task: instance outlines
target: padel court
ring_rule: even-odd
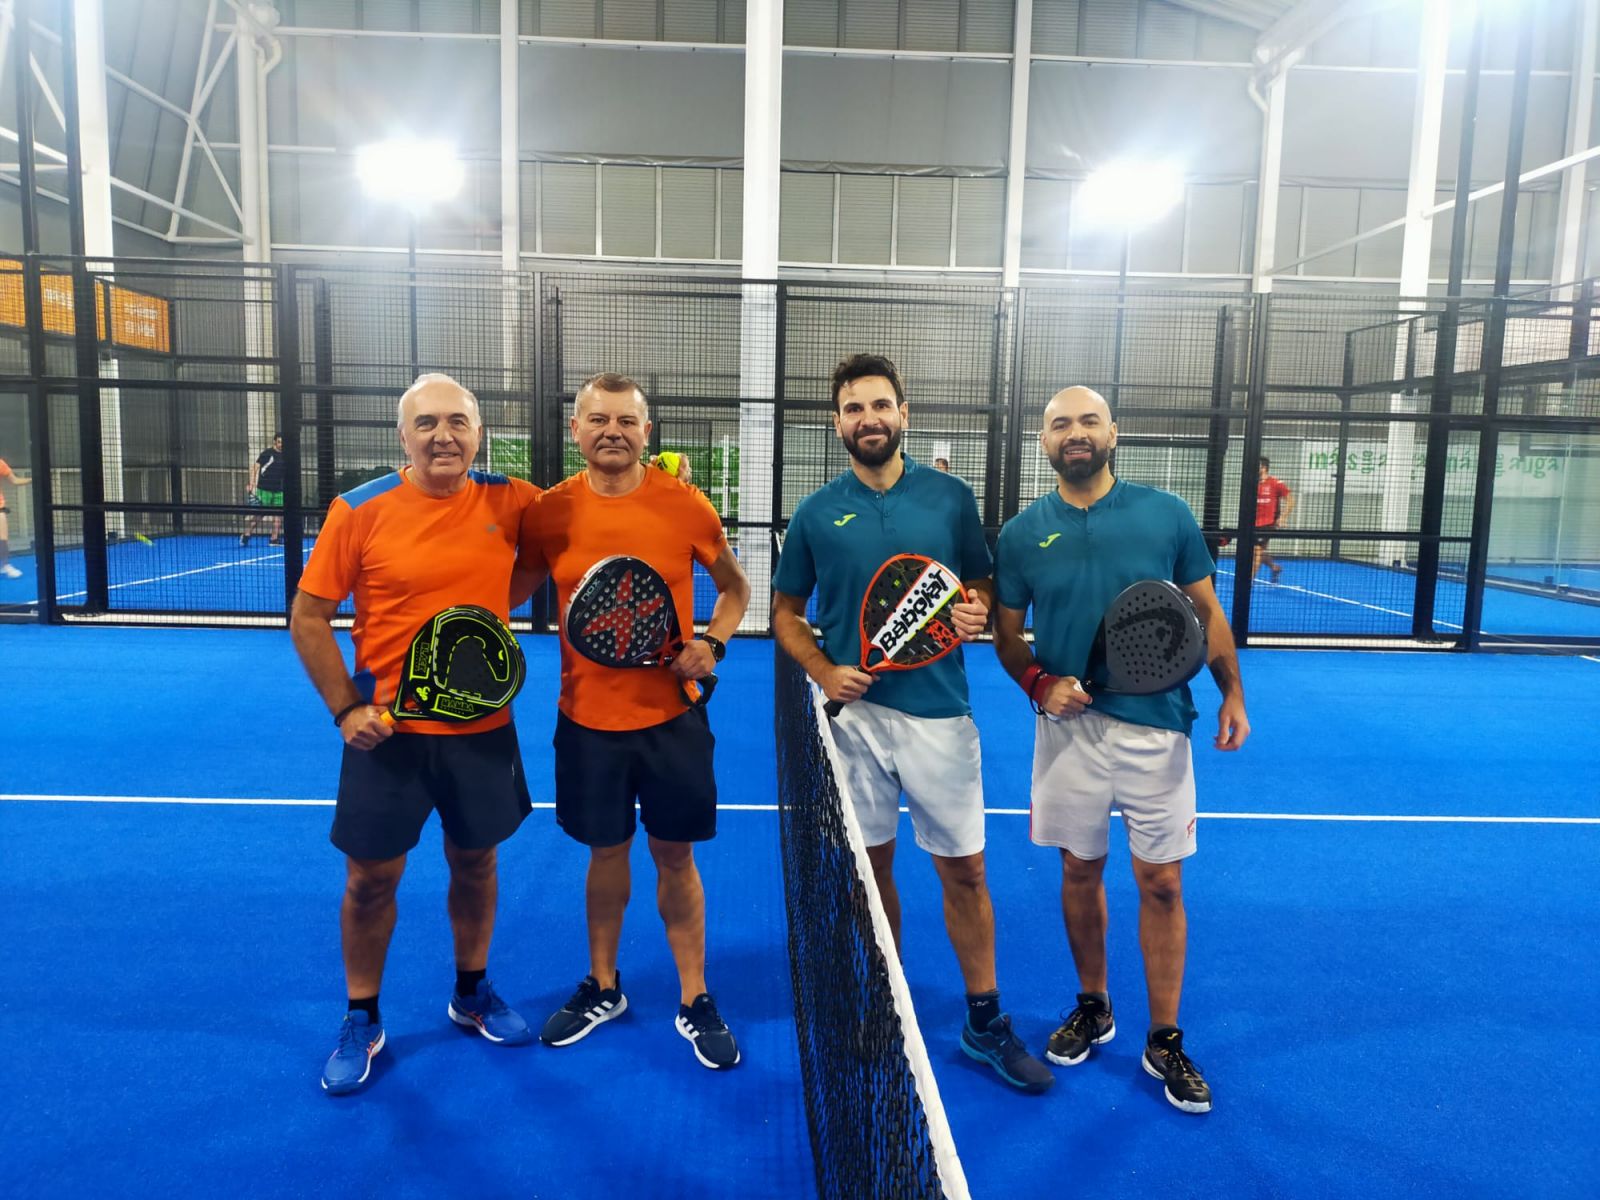
[[[698,853],[708,892],[709,975],[747,1058],[730,1074],[703,1071],[670,1027],[675,984],[641,851],[621,956],[631,1012],[574,1047],[501,1049],[456,1030],[443,1015],[450,979],[437,826],[412,856],[383,994],[390,1041],[365,1092],[341,1104],[319,1094],[316,1071],[341,1003],[336,914],[343,866],[326,839],[338,749],[282,631],[14,628],[2,631],[7,677],[49,681],[48,695],[11,690],[0,817],[4,1135],[0,1191],[117,1195],[188,1193],[566,1196],[603,1192],[670,1197],[804,1197],[815,1188],[791,1005],[772,749],[772,644],[757,638],[733,643],[712,708],[722,800],[719,837]],[[1588,1197],[1599,1174],[1586,1012],[1596,979],[1582,948],[1597,935],[1591,885],[1600,872],[1599,749],[1588,718],[1600,696],[1600,663],[1586,658],[1251,651],[1242,658],[1255,734],[1243,754],[1222,757],[1204,745],[1215,692],[1197,683],[1201,849],[1184,871],[1191,930],[1184,1025],[1217,1099],[1204,1121],[1174,1111],[1136,1064],[1144,1001],[1124,840],[1114,830],[1108,875],[1111,981],[1119,1034],[1040,1098],[1014,1094],[955,1048],[963,1007],[929,862],[904,835],[898,869],[905,909],[905,975],[972,1196],[1191,1195],[1404,1197],[1417,1194]],[[1075,988],[1060,920],[1058,862],[1026,839],[1032,713],[983,645],[968,654],[988,792],[988,855],[1004,1002],[1030,1045],[1041,1045]],[[490,967],[509,1000],[532,1017],[558,1006],[583,968],[582,853],[539,807],[502,851],[501,913]],[[524,637],[531,677],[516,710],[535,801],[548,802],[556,642]]]

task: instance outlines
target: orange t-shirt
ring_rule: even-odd
[[[333,501],[300,581],[300,589],[324,600],[341,601],[353,592],[357,686],[379,704],[390,704],[396,693],[405,652],[419,629],[440,610],[456,605],[480,605],[509,621],[510,574],[517,556],[517,539],[524,512],[539,492],[530,482],[472,470],[465,487],[447,498],[432,497],[410,481],[408,467],[347,492]],[[467,724],[409,720],[396,726],[401,731],[432,734],[471,734],[496,729],[510,722],[509,708]]]
[[[590,488],[585,470],[542,493],[523,516],[521,552],[529,562],[543,561],[556,585],[562,617],[561,642],[562,665],[559,707],[571,720],[591,729],[618,731],[646,728],[669,721],[687,710],[677,678],[668,668],[615,668],[596,663],[574,652],[567,639],[563,620],[577,585],[587,570],[602,558],[623,554],[641,559],[658,571],[669,587],[684,638],[693,638],[693,564],[712,565],[728,546],[718,513],[699,490],[653,468],[635,490],[618,498],[599,495]]]
[[[14,473],[5,460],[0,459],[0,480],[13,477]],[[0,491],[0,511],[4,511],[6,507],[6,501],[3,491]]]

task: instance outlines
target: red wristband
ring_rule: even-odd
[[[1033,688],[1039,677],[1044,673],[1042,667],[1035,661],[1027,667],[1018,682],[1030,700],[1033,700]]]

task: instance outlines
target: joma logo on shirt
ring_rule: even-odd
[[[833,522],[834,526],[841,527],[846,525],[858,515],[855,513],[847,513],[841,518]]]
[[[1053,542],[1062,535],[1058,532],[1053,532],[1045,540],[1038,543],[1040,548],[1049,548]]]

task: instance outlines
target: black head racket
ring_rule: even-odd
[[[1171,581],[1150,579],[1134,583],[1114,597],[1099,626],[1084,676],[1084,687],[1092,694],[1100,692],[1130,695],[1152,695],[1175,690],[1190,681],[1207,661],[1207,640],[1205,629],[1189,597]]]
[[[595,563],[581,578],[568,606],[563,626],[569,643],[575,651],[594,662],[614,668],[643,668],[668,666],[686,644],[671,592],[663,576],[643,560],[628,556],[610,556]],[[692,705],[705,705],[716,685],[716,675],[708,675],[692,683],[679,684],[685,700]]]
[[[387,723],[410,720],[436,720],[460,723],[476,720],[505,708],[520,690],[525,678],[525,659],[512,631],[492,611],[476,605],[447,607],[424,624],[407,648],[397,695],[382,716]]]
[[[930,664],[954,651],[961,642],[950,613],[954,605],[968,598],[959,578],[952,570],[925,555],[905,554],[893,556],[878,569],[863,599],[860,619],[861,669],[869,673],[916,669]],[[833,718],[842,710],[843,701],[831,700],[823,708]]]

